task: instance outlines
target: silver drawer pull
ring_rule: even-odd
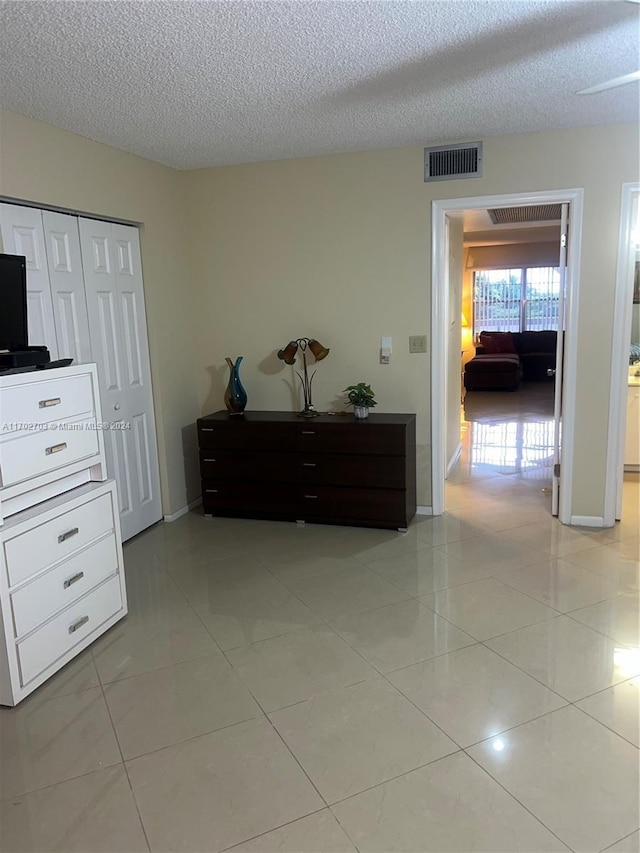
[[[316,495],[304,494],[305,499],[316,499],[319,497]]]
[[[218,490],[216,489],[205,489],[206,493],[218,493]]]
[[[211,432],[215,430],[213,428],[201,427],[201,431]]]
[[[50,455],[67,449],[67,445],[66,441],[61,443],[45,448],[45,454]]]
[[[203,460],[206,463],[215,463],[217,459],[213,458],[207,458]]]
[[[301,433],[301,434],[306,435],[314,435],[316,434],[315,431],[306,430],[302,430]]]
[[[89,616],[85,615],[78,620],[76,622],[69,626],[68,631],[70,635],[75,632],[89,621]]]
[[[302,463],[303,467],[317,467],[317,464],[315,463],[304,462]]]
[[[80,528],[75,527],[58,536],[58,543],[60,544],[78,534]]]
[[[68,589],[71,586],[76,582],[80,580],[84,577],[84,573],[85,572],[81,571],[64,581],[63,586],[64,589]]]
[[[52,398],[44,400],[39,401],[38,405],[40,409],[52,407],[57,405],[61,403],[61,398]]]

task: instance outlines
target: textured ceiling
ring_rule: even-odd
[[[131,2],[8,0],[0,3],[0,102],[3,106],[135,154],[181,169],[410,145],[428,145],[480,139],[493,135],[638,120],[638,82],[587,97],[574,94],[579,90],[638,69],[638,4],[621,0],[559,2],[432,0],[361,0],[189,2]]]

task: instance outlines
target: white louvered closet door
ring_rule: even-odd
[[[123,540],[127,540],[162,517],[157,449],[138,234],[137,228],[81,218],[79,224],[92,351],[98,367],[104,421],[110,423],[105,435],[108,471],[117,483]]]
[[[4,253],[26,256],[28,315],[28,341],[30,346],[46,346],[49,350],[52,361],[59,357],[54,319],[50,281],[48,269],[42,218],[42,213],[40,209],[3,203],[0,207],[0,223]]]
[[[72,358],[75,364],[93,362],[89,330],[85,289],[79,237],[78,218],[74,216],[45,210],[42,214],[58,350],[59,358]]]

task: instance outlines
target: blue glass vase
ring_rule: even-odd
[[[228,384],[224,396],[225,404],[230,416],[242,416],[244,412],[247,402],[247,395],[239,376],[239,370],[243,357],[239,356],[235,363],[228,357],[225,359],[231,371]]]

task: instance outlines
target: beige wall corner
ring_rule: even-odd
[[[183,190],[184,174],[10,111],[1,111],[0,116],[0,194],[7,197],[104,217],[122,219],[141,224],[140,234],[163,500],[164,514],[176,511],[198,495],[199,481],[193,478],[187,484],[183,444],[193,445],[192,426],[198,411],[193,373],[192,324],[193,312],[184,209],[186,202]]]

